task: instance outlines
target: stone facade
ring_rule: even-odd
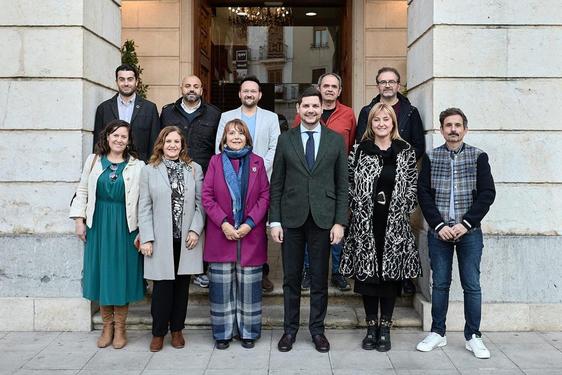
[[[562,157],[560,147],[562,140],[559,100],[562,77],[562,56],[552,49],[561,42],[562,11],[557,1],[427,1],[415,0],[409,2],[408,23],[408,69],[409,97],[420,109],[427,132],[428,148],[444,143],[439,131],[438,114],[445,108],[455,106],[462,108],[468,116],[470,131],[465,141],[488,152],[497,190],[497,199],[483,223],[485,246],[482,264],[483,312],[483,329],[562,329],[560,318],[562,311],[562,261],[558,255],[562,246],[562,231],[561,210],[562,176],[559,172],[558,162]],[[451,290],[452,305],[449,314],[448,327],[462,330],[462,290],[456,277]],[[420,303],[419,308],[424,317],[424,328],[429,329],[430,311]],[[425,276],[422,293],[430,299],[429,275]]]
[[[0,209],[3,213],[0,222],[0,330],[91,330],[91,305],[81,297],[82,244],[73,235],[73,223],[67,218],[69,203],[79,179],[83,161],[91,151],[91,134],[96,106],[113,93],[114,71],[120,60],[119,48],[121,41],[120,1],[104,0],[92,1],[82,0],[13,1],[1,0],[0,5],[0,47],[3,51],[3,62],[0,66],[0,136],[3,141],[0,146],[0,168],[4,171],[0,178]]]
[[[442,143],[437,116],[444,107],[459,106],[468,114],[470,131],[466,141],[489,152],[498,194],[496,202],[483,224],[486,235],[482,274],[484,301],[483,330],[562,329],[562,294],[561,290],[562,208],[562,175],[558,172],[562,140],[561,106],[562,56],[556,50],[562,39],[562,11],[558,0],[528,1],[359,0],[353,2],[353,107],[357,111],[376,95],[375,71],[383,65],[397,66],[407,84],[411,101],[420,109],[427,132],[428,148]],[[70,0],[18,1],[0,0],[0,47],[3,52],[0,81],[0,198],[0,330],[87,330],[91,328],[91,305],[81,297],[82,244],[73,236],[73,223],[67,219],[69,202],[76,186],[84,160],[90,151],[95,107],[114,93],[114,69],[119,63],[119,46],[124,39],[136,40],[146,83],[150,85],[149,97],[160,107],[178,96],[178,80],[193,71],[193,0],[139,1],[100,0]],[[426,271],[416,303],[427,329],[430,322],[430,274]],[[448,327],[462,330],[462,292],[455,278]],[[422,232],[419,247],[427,248]]]

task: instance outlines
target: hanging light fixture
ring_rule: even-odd
[[[233,25],[245,27],[250,26],[287,26],[291,24],[293,15],[291,9],[286,7],[229,7],[229,20]]]

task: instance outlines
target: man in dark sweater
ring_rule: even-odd
[[[183,77],[180,87],[182,95],[176,102],[168,104],[163,107],[160,120],[163,127],[172,125],[179,127],[182,131],[186,139],[188,147],[188,151],[191,158],[202,167],[204,173],[206,172],[211,156],[214,155],[214,147],[217,130],[221,114],[220,110],[213,105],[205,102],[202,100],[203,89],[201,81],[196,75]],[[206,288],[209,286],[209,280],[206,274],[201,274],[192,278],[193,282],[201,287]]]
[[[183,78],[180,87],[182,95],[176,102],[168,104],[163,107],[160,119],[163,127],[173,125],[178,126],[183,132],[188,144],[188,151],[191,158],[201,166],[204,172],[206,172],[209,161],[214,152],[215,140],[221,113],[219,109],[213,105],[205,102],[202,100],[203,89],[201,81],[197,76],[192,75]]]
[[[400,74],[395,68],[389,67],[383,67],[377,73],[376,81],[379,94],[366,106],[361,109],[358,119],[356,137],[356,142],[359,143],[368,126],[367,121],[369,113],[376,103],[381,102],[392,106],[396,114],[397,118],[400,137],[410,144],[415,151],[416,159],[419,160],[425,152],[425,146],[424,129],[419,112],[410,102],[406,97],[399,93],[400,86]],[[404,294],[411,295],[415,293],[415,287],[411,279],[406,279],[403,283]]]
[[[466,340],[465,348],[470,351],[478,358],[490,358],[490,353],[484,344],[479,330],[481,319],[480,265],[483,247],[483,239],[480,223],[488,211],[495,198],[495,189],[487,154],[482,150],[464,143],[463,138],[468,131],[466,115],[459,108],[450,108],[440,113],[441,133],[447,143],[430,151],[423,159],[418,184],[418,200],[424,216],[429,226],[428,233],[428,244],[433,285],[432,290],[432,325],[430,334],[417,345],[417,350],[427,352],[447,344],[445,323],[447,313],[453,256],[456,249],[461,284],[464,294],[464,304],[465,322],[464,335]]]
[[[414,148],[418,161],[425,152],[425,142],[423,125],[417,108],[412,105],[406,97],[399,93],[400,85],[400,74],[395,68],[389,67],[383,67],[378,71],[376,79],[379,94],[366,106],[361,109],[357,123],[356,142],[359,143],[367,127],[367,120],[369,112],[376,103],[381,102],[392,106],[397,116],[399,131],[400,136]]]

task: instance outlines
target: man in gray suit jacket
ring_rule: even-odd
[[[247,124],[251,134],[253,143],[253,152],[264,159],[265,168],[270,179],[271,173],[278,137],[280,133],[279,120],[277,115],[273,112],[258,107],[258,103],[262,96],[259,79],[249,76],[242,80],[239,92],[239,97],[241,101],[241,106],[233,110],[222,113],[220,120],[215,143],[215,152],[219,153],[220,142],[227,122],[234,119],[241,119]]]
[[[270,188],[270,211],[271,235],[274,241],[282,244],[282,257],[284,276],[283,286],[284,296],[284,334],[278,344],[278,349],[283,352],[291,350],[299,327],[300,298],[305,244],[308,244],[311,280],[309,329],[316,348],[319,352],[329,352],[330,345],[324,334],[324,322],[327,306],[328,275],[330,246],[341,242],[348,219],[348,192],[347,159],[343,138],[337,133],[319,124],[322,112],[320,92],[313,88],[309,88],[298,99],[297,110],[301,118],[301,125],[291,129],[280,136],[275,156]]]
[[[253,143],[253,153],[263,158],[267,174],[270,180],[272,168],[278,138],[280,134],[279,118],[275,113],[261,108],[257,105],[262,96],[259,79],[249,76],[242,80],[239,91],[239,95],[242,105],[238,108],[223,113],[220,119],[215,142],[215,153],[220,153],[219,147],[226,123],[234,119],[241,119],[249,128]],[[262,279],[262,288],[265,292],[269,292],[273,291],[274,287],[273,283],[268,279],[269,269],[269,265],[266,263],[263,268]]]

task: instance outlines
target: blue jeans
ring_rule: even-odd
[[[342,244],[340,243],[341,244],[331,245],[332,263],[332,275],[339,274],[339,267],[341,258],[342,248]],[[304,259],[304,268],[307,269],[309,268],[309,263],[308,250],[306,246],[305,248]]]
[[[453,254],[456,248],[461,285],[463,289],[464,299],[464,310],[465,322],[464,333],[465,339],[469,340],[473,334],[480,335],[481,309],[480,264],[483,247],[482,231],[477,227],[466,234],[457,242],[449,242],[439,239],[435,231],[429,230],[428,235],[428,243],[433,285],[432,290],[432,324],[431,331],[445,336],[446,328],[445,322],[447,313],[452,270]]]

